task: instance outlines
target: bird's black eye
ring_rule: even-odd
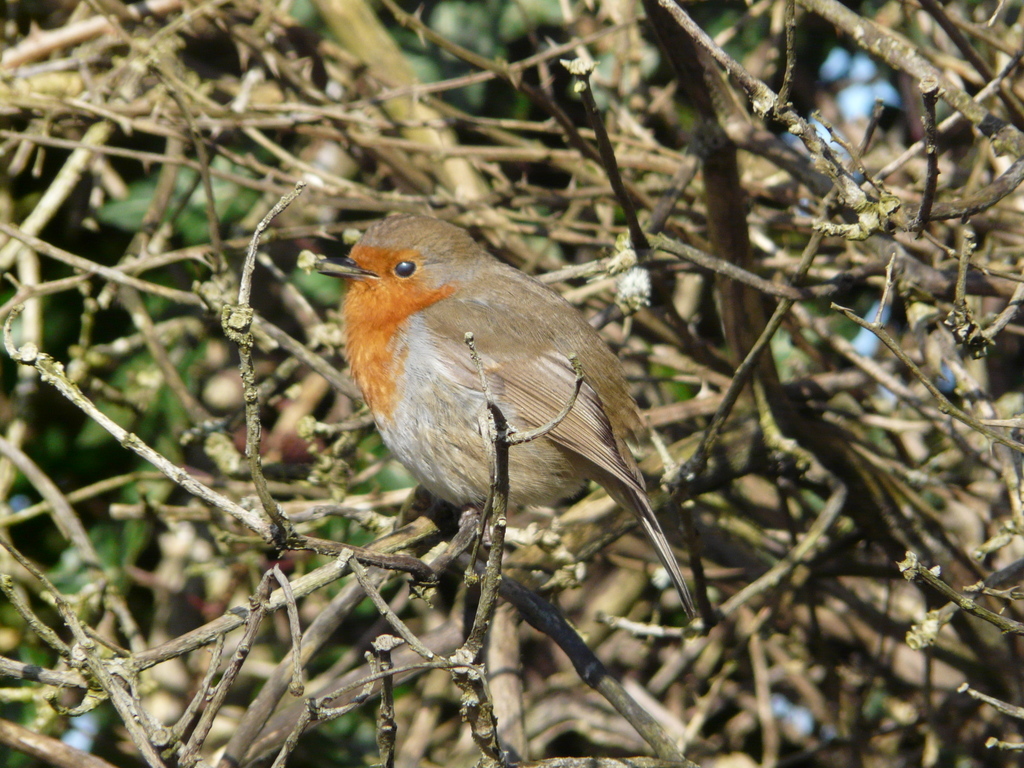
[[[411,261],[402,261],[397,264],[394,269],[394,273],[398,276],[404,278],[410,277],[416,270],[416,264]]]

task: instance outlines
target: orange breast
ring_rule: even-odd
[[[427,290],[415,280],[403,280],[389,275],[378,280],[353,281],[348,288],[343,308],[347,343],[347,352],[351,373],[362,393],[365,401],[376,419],[389,421],[395,406],[407,346],[404,334],[410,316],[451,295],[456,289],[455,284]]]

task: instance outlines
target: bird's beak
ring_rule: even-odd
[[[379,275],[361,267],[353,260],[346,256],[331,256],[322,258],[315,266],[319,273],[330,276],[361,280],[366,279],[378,279]]]

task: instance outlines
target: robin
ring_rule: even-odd
[[[601,484],[618,503],[633,511],[672,579],[687,612],[694,616],[692,601],[674,555],[647,497],[643,479],[629,446],[641,432],[641,422],[618,359],[576,308],[542,283],[493,257],[461,228],[430,217],[395,214],[371,226],[346,257],[335,257],[319,263],[320,272],[350,279],[343,306],[347,351],[351,372],[389,450],[430,493],[457,506],[483,506],[491,489],[490,464],[479,417],[486,403],[479,372],[465,343],[465,334],[472,331],[492,397],[510,425],[523,432],[550,422],[565,408],[577,380],[569,356],[575,353],[582,366],[584,383],[569,414],[546,436],[511,448],[509,455],[509,504],[550,504],[575,492],[589,479]]]

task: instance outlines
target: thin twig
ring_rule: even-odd
[[[920,579],[937,591],[948,600],[954,603],[962,610],[992,624],[1005,634],[1012,634],[1019,635],[1024,634],[1024,623],[1010,619],[998,613],[993,612],[980,606],[977,601],[961,594],[945,583],[934,570],[924,567],[913,553],[907,551],[905,560],[897,564],[906,579],[911,580]]]
[[[938,402],[938,408],[942,413],[947,414],[988,438],[1020,453],[1024,453],[1024,444],[1008,438],[988,428],[984,423],[953,405],[948,399],[909,357],[881,325],[865,321],[849,309],[833,303],[832,308],[840,312],[850,320],[876,335],[911,372]]]
[[[919,87],[922,94],[923,118],[925,132],[926,170],[925,180],[921,203],[916,216],[908,229],[919,234],[929,221],[937,185],[938,173],[938,156],[935,111],[937,101],[940,95],[938,81],[930,76],[921,80]]]
[[[623,210],[633,246],[637,251],[647,251],[649,247],[648,241],[639,222],[635,205],[623,182],[615,155],[615,151],[609,138],[593,95],[590,76],[595,67],[594,63],[581,59],[569,61],[563,60],[562,63],[573,77],[575,82],[573,91],[580,96],[590,124],[595,136],[602,163],[618,201]]]
[[[252,355],[253,339],[251,330],[254,314],[249,302],[252,286],[252,277],[261,235],[269,226],[273,219],[300,195],[305,186],[305,182],[298,182],[292,192],[282,197],[256,227],[252,236],[240,280],[237,306],[225,305],[222,310],[222,324],[227,335],[238,345],[240,357],[239,365],[243,384],[246,422],[246,453],[253,482],[264,511],[274,524],[273,532],[275,543],[281,548],[295,536],[293,526],[270,491],[263,473],[260,446],[262,430],[259,411],[259,398],[256,390],[255,367]]]
[[[43,377],[73,404],[117,439],[119,443],[152,464],[180,487],[228,514],[267,540],[271,540],[270,528],[256,515],[201,483],[186,471],[178,467],[116,423],[97,408],[66,375],[60,363],[31,345],[26,345],[19,349],[14,346],[11,326],[21,309],[17,308],[6,318],[4,329],[5,346],[9,356],[18,363],[35,367]]]

